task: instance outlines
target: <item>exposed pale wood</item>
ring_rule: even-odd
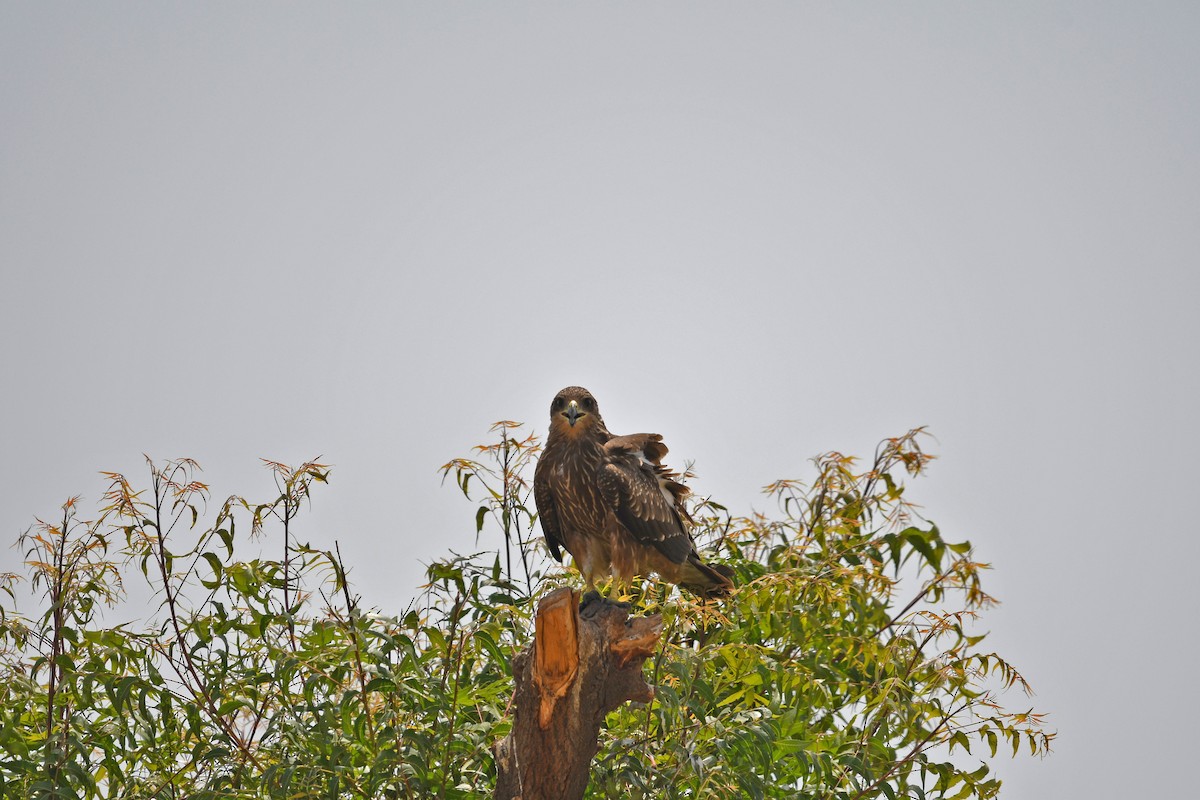
[[[560,589],[545,598],[539,605],[534,643],[514,658],[513,729],[495,748],[498,778],[495,796],[499,800],[576,800],[583,797],[588,782],[590,763],[596,752],[599,731],[608,712],[629,701],[650,702],[654,690],[644,681],[643,662],[655,652],[662,630],[661,616],[629,618],[628,606],[595,599],[579,611],[577,594],[569,589]]]
[[[535,624],[536,628],[534,649],[535,657],[533,677],[540,693],[539,714],[539,726],[544,729],[548,726],[556,703],[566,693],[574,679],[578,668],[578,593],[569,589],[560,589],[544,598],[539,604]]]

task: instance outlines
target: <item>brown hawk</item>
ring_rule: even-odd
[[[591,591],[597,581],[611,575],[627,585],[636,576],[656,572],[665,579],[704,597],[725,595],[733,586],[728,568],[715,568],[702,562],[686,526],[690,519],[683,503],[690,490],[678,481],[679,476],[660,461],[668,451],[659,434],[614,435],[607,430],[593,395],[582,387],[567,387],[558,393],[552,403],[549,435],[535,471],[534,494],[540,522],[548,547],[556,560],[562,561],[561,547],[569,551]]]

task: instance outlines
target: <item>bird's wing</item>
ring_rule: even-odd
[[[605,462],[599,480],[607,502],[614,508],[619,521],[640,543],[653,546],[674,563],[682,563],[695,552],[694,545],[683,523],[682,500],[689,490],[673,479],[678,476],[660,463],[667,450],[658,434],[635,434],[611,438],[605,445]]]
[[[546,473],[549,467],[542,468],[548,464],[545,452],[535,468],[534,485],[534,497],[540,523],[548,547],[555,560],[561,563],[562,559],[562,549],[565,549],[565,544],[559,523],[554,497]]]

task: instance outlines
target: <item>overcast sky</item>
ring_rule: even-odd
[[[508,417],[544,427],[553,393],[571,383],[592,389],[613,431],[661,431],[676,463],[696,461],[695,488],[743,512],[763,506],[758,487],[780,477],[812,477],[807,458],[832,448],[867,455],[879,439],[928,424],[939,459],[910,492],[950,538],[971,538],[1004,605],[985,618],[993,646],[1022,669],[1061,736],[1051,758],[997,762],[1009,798],[1184,797],[1193,791],[1197,640],[1195,482],[1200,224],[1200,3],[693,4],[0,4],[0,351],[4,360],[0,532],[9,539],[78,492],[91,508],[104,487],[101,468],[143,476],[140,456],[198,458],[215,495],[271,496],[259,456],[293,463],[319,455],[337,467],[298,534],[325,548],[338,539],[365,603],[400,609],[435,556],[473,547],[473,508],[440,485],[436,467],[484,439],[490,422]],[[19,552],[1,549],[0,571],[18,568]]]

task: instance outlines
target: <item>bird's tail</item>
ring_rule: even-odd
[[[679,585],[684,589],[705,599],[714,599],[726,596],[734,589],[733,570],[727,566],[722,564],[709,565],[702,562],[694,553],[684,565],[684,578]]]

